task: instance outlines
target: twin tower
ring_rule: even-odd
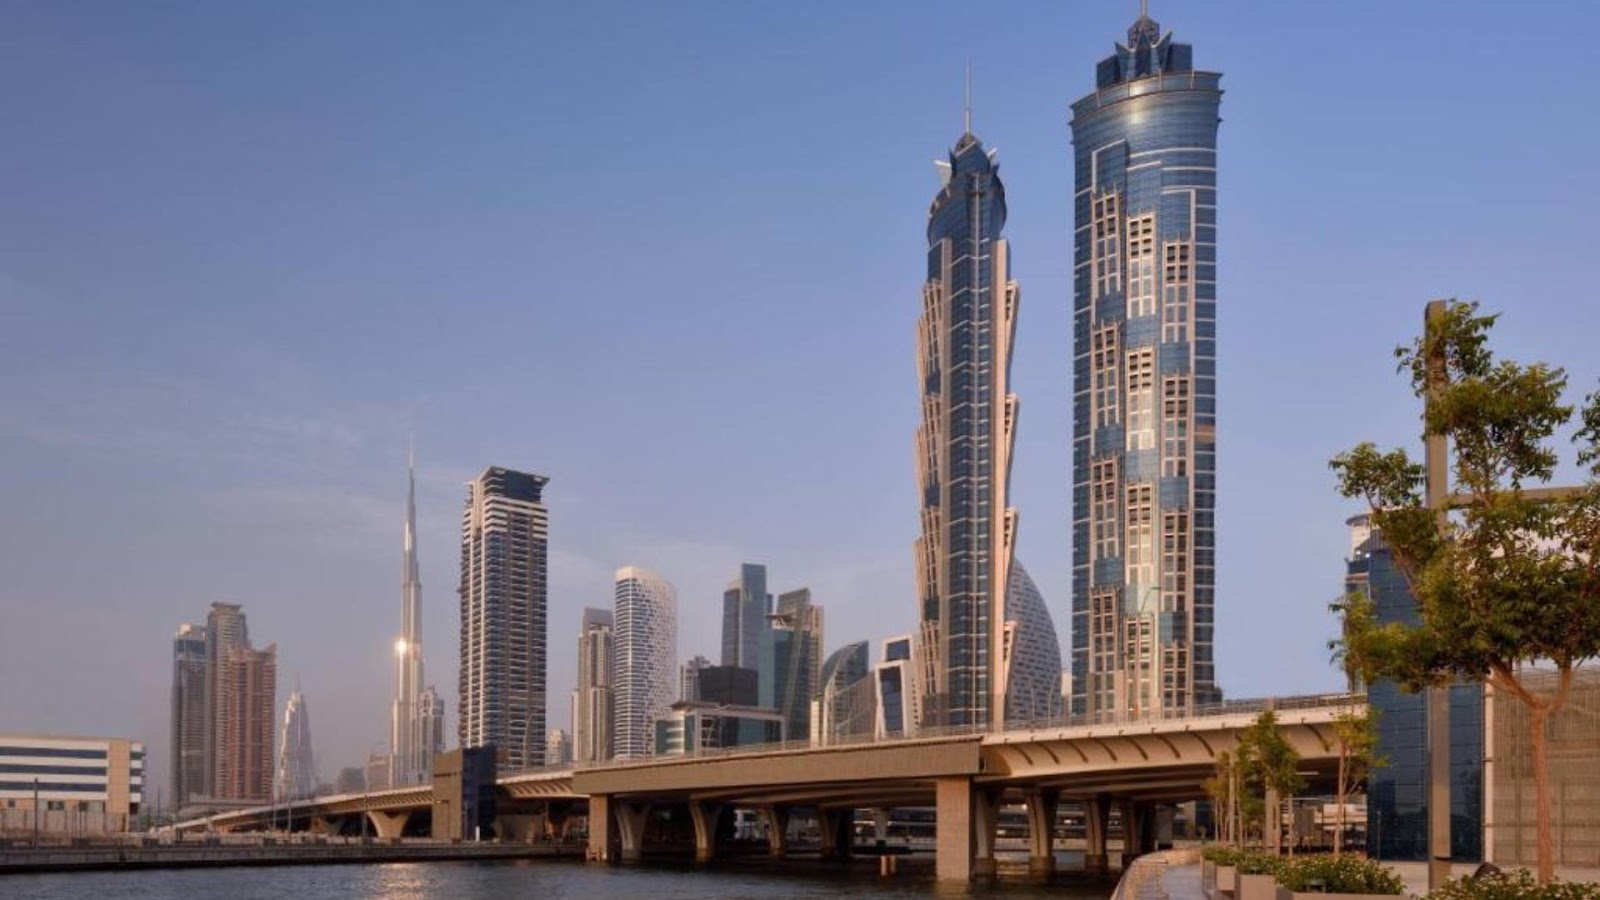
[[[1020,403],[1010,387],[1010,366],[1021,293],[1011,275],[1004,190],[995,156],[968,128],[940,167],[943,183],[929,210],[927,276],[917,334],[923,410],[915,441],[922,528],[914,549],[920,612],[920,717],[924,725],[988,727],[1070,715],[1104,720],[1181,714],[1220,701],[1213,661],[1215,461],[1216,146],[1221,94],[1219,73],[1195,71],[1191,45],[1177,43],[1142,13],[1114,54],[1098,63],[1095,90],[1073,104],[1071,125],[1075,164],[1073,269],[1072,638],[1069,674],[1062,680],[1054,628],[1018,584],[1031,584],[1014,556],[1019,520],[1008,488]]]

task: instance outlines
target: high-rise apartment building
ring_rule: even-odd
[[[459,595],[461,612],[458,729],[461,747],[496,747],[502,772],[542,766],[546,739],[546,695],[548,512],[542,497],[547,477],[491,466],[470,484],[463,514]]]
[[[771,707],[776,705],[769,617],[772,611],[772,597],[767,591],[767,571],[764,565],[743,563],[737,578],[732,581],[724,592],[723,607],[722,654],[721,665],[739,667],[757,672],[762,706]]]
[[[217,681],[216,764],[216,799],[267,801],[271,796],[274,768],[274,727],[276,716],[276,645],[264,649],[236,646],[230,647],[218,664]]]
[[[209,722],[207,714],[208,675],[206,629],[200,626],[185,623],[173,638],[173,669],[171,693],[170,802],[172,810],[180,810],[189,804],[191,798],[205,795],[210,768],[207,753]]]
[[[1073,104],[1071,125],[1075,156],[1073,540],[1072,713],[1076,715],[1157,715],[1177,713],[1219,701],[1213,656],[1216,399],[1216,142],[1221,94],[1219,73],[1195,70],[1191,45],[1177,43],[1142,13],[1114,54],[1098,63],[1095,90]]]
[[[680,667],[678,701],[686,703],[697,702],[701,696],[701,673],[712,666],[710,661],[702,655],[697,655]]]
[[[884,640],[882,644],[882,659],[873,669],[876,712],[874,734],[880,739],[914,735],[917,729],[921,707],[917,694],[921,682],[917,670],[919,658],[911,634]]]
[[[1017,533],[1017,513],[1009,504],[1010,465],[1018,412],[1018,399],[1010,391],[1010,363],[1021,290],[1010,274],[1009,246],[1002,237],[1007,205],[996,158],[971,131],[969,126],[940,168],[943,183],[930,208],[927,229],[927,273],[917,337],[922,416],[915,436],[921,533],[915,545],[915,565],[922,634],[925,724],[997,728],[1003,718],[1005,690],[1002,653],[1005,591]]]
[[[614,689],[613,747],[615,759],[631,759],[649,756],[653,745],[654,721],[670,712],[678,685],[674,681],[677,652],[676,594],[672,585],[652,572],[637,567],[623,567],[615,572]]]
[[[209,797],[225,798],[219,776],[221,761],[220,729],[222,705],[220,690],[224,665],[235,648],[249,648],[247,621],[240,604],[213,602],[208,615],[205,631],[206,643],[206,673],[204,750],[207,770],[205,783],[199,793]]]
[[[395,642],[395,686],[391,703],[390,774],[394,786],[425,783],[432,780],[432,758],[442,739],[430,717],[443,717],[442,701],[430,688],[424,689],[424,667],[421,628],[421,594],[420,571],[417,552],[414,458],[408,465],[408,491],[403,542],[401,631]]]
[[[771,622],[775,707],[785,721],[786,733],[796,739],[809,734],[812,702],[820,688],[823,659],[824,619],[822,607],[812,604],[809,588],[802,588],[780,594]]]
[[[288,699],[283,714],[274,797],[280,800],[293,800],[313,796],[317,786],[312,749],[309,711],[301,691],[295,690]]]
[[[607,761],[613,756],[613,738],[612,733],[614,712],[613,677],[615,652],[614,645],[614,616],[611,610],[586,608],[583,614],[578,646],[578,676],[574,699],[573,757],[578,764]]]
[[[443,752],[445,743],[445,702],[434,687],[430,684],[423,692],[419,700],[419,711],[418,716],[421,729],[420,740],[427,753],[431,774],[432,758]]]
[[[557,728],[549,730],[547,734],[545,756],[545,765],[551,767],[570,766],[573,762],[573,742],[571,734],[564,729]]]

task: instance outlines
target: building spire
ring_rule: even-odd
[[[964,134],[972,134],[972,99],[971,76],[971,65],[970,61],[966,64],[965,75],[964,116]]]

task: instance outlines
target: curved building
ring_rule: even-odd
[[[1000,237],[1006,218],[1006,200],[995,157],[968,127],[940,167],[943,183],[929,210],[927,272],[917,336],[923,417],[915,436],[921,533],[915,544],[915,567],[920,605],[924,725],[997,726],[1005,698],[1003,667],[997,665],[1003,639],[1004,597],[1017,526],[1016,511],[1009,506],[1009,471],[1019,404],[1009,385],[1010,363],[1020,290],[1010,276],[1008,243]]]
[[[1060,718],[1064,710],[1061,690],[1061,654],[1058,636],[1047,606],[1037,586],[1019,561],[1013,560],[1007,590],[1007,672],[1006,717],[1007,725]]]
[[[315,792],[317,782],[314,769],[308,708],[301,692],[297,689],[290,696],[284,709],[275,795],[278,800],[293,800],[311,797]]]
[[[655,720],[669,713],[678,686],[676,667],[677,643],[675,590],[672,585],[652,572],[637,567],[623,567],[616,571],[613,646],[613,750],[615,759],[643,758],[651,754]]]
[[[1216,358],[1216,144],[1221,94],[1219,73],[1195,71],[1191,45],[1177,43],[1145,14],[1128,30],[1128,42],[1098,64],[1095,90],[1073,104],[1071,124],[1075,158],[1074,354],[1072,714],[1094,716],[1179,714],[1220,700],[1213,662]]]
[[[857,641],[836,650],[822,665],[819,689],[811,716],[812,742],[816,744],[830,744],[842,738],[873,734],[876,717],[875,684],[869,677],[868,641]],[[803,735],[789,735],[794,740],[804,739]]]

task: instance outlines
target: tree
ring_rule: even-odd
[[[1273,711],[1269,709],[1263,711],[1241,734],[1236,753],[1241,772],[1241,811],[1246,797],[1260,798],[1264,839],[1267,825],[1275,828],[1272,843],[1276,846],[1281,826],[1276,808],[1266,804],[1266,794],[1270,791],[1280,798],[1290,797],[1304,789],[1305,783],[1298,771],[1300,762],[1299,755],[1283,736]]]
[[[1496,316],[1478,314],[1478,304],[1452,302],[1430,317],[1422,337],[1396,350],[1400,371],[1409,373],[1414,395],[1424,400],[1424,437],[1446,439],[1456,450],[1449,472],[1455,491],[1444,504],[1427,504],[1425,470],[1402,449],[1383,452],[1367,441],[1331,460],[1343,496],[1362,499],[1418,604],[1417,624],[1377,623],[1369,598],[1354,596],[1339,604],[1346,617],[1345,657],[1366,679],[1387,678],[1414,692],[1460,679],[1488,684],[1528,706],[1536,793],[1539,879],[1547,883],[1553,876],[1553,841],[1546,755],[1546,723],[1567,699],[1575,667],[1600,653],[1600,391],[1587,397],[1574,439],[1589,476],[1585,487],[1565,491],[1537,490],[1551,481],[1559,459],[1549,442],[1571,421],[1575,407],[1561,402],[1568,378],[1561,368],[1495,359],[1487,344]],[[1541,660],[1556,667],[1555,690],[1541,695],[1522,678],[1521,667]]]
[[[1363,710],[1347,709],[1337,715],[1334,722],[1334,740],[1337,757],[1336,792],[1336,824],[1333,853],[1336,858],[1341,854],[1346,821],[1346,805],[1351,794],[1364,788],[1372,770],[1384,765],[1384,760],[1377,755],[1377,713],[1369,708]]]
[[[1217,754],[1214,774],[1203,782],[1203,787],[1214,803],[1214,818],[1218,827],[1218,838],[1238,846],[1241,833],[1238,810],[1237,785],[1242,781],[1240,759],[1226,750]]]

